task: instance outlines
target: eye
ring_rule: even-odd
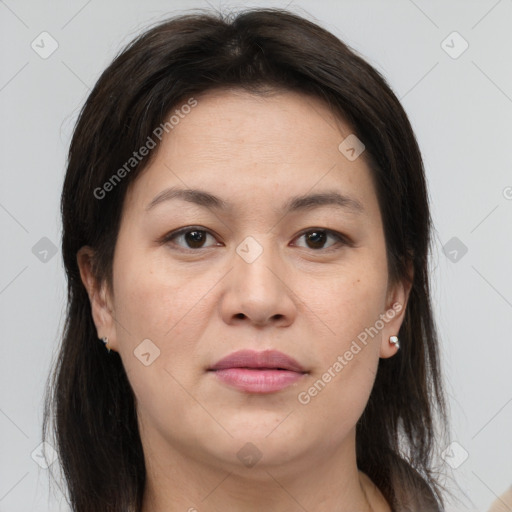
[[[315,249],[313,250],[330,249],[337,242],[342,245],[350,245],[350,241],[346,237],[340,233],[331,230],[312,228],[307,231],[303,232],[298,238],[305,237],[306,243],[307,244],[306,248]],[[330,237],[336,241],[328,247],[323,247],[329,237]]]
[[[204,248],[204,244],[208,236],[209,236],[215,240],[213,236],[209,231],[195,227],[187,227],[170,233],[166,235],[162,241],[166,243],[180,239],[182,239],[186,245],[185,246],[180,243],[176,244],[185,249],[199,249]]]
[[[163,237],[162,243],[167,243],[171,242],[186,250],[191,250],[212,247],[220,244],[204,245],[208,237],[215,238],[210,231],[193,226],[189,226],[169,233]],[[296,238],[305,237],[306,246],[299,246],[315,250],[315,251],[324,250],[328,250],[337,244],[351,246],[352,244],[350,240],[340,233],[331,230],[316,228],[311,228],[305,231]],[[330,238],[335,241],[328,246],[325,247],[326,241]],[[177,240],[182,242],[176,242]]]

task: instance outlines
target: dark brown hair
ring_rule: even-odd
[[[95,249],[94,275],[112,287],[112,262],[126,189],[146,166],[152,156],[145,157],[109,189],[108,196],[100,198],[98,192],[131,157],[182,102],[216,88],[238,88],[258,94],[266,90],[291,90],[321,98],[339,118],[346,121],[366,146],[364,156],[370,168],[382,214],[390,279],[408,279],[408,263],[412,263],[414,274],[408,305],[400,332],[401,350],[392,358],[380,360],[375,383],[365,410],[356,427],[357,466],[376,483],[394,510],[436,511],[442,509],[442,488],[434,469],[435,440],[447,427],[447,415],[440,370],[437,335],[431,307],[428,272],[432,227],[422,160],[415,136],[404,110],[383,77],[363,59],[331,33],[305,18],[280,9],[255,9],[229,15],[199,12],[169,19],[149,29],[127,46],[101,75],[80,113],[69,149],[68,164],[61,197],[63,228],[62,252],[68,281],[68,302],[62,343],[45,398],[43,438],[56,445],[74,512],[123,512],[140,510],[146,474],[136,415],[135,398],[118,353],[107,353],[97,338],[89,300],[78,270],[77,251],[86,244]],[[51,418],[54,422],[55,442],[47,437]]]

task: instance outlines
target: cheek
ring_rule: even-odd
[[[201,351],[201,342],[212,316],[212,294],[215,286],[225,273],[213,272],[181,271],[170,267],[165,257],[140,254],[134,251],[116,261],[114,284],[116,319],[116,330],[121,358],[134,390],[142,405],[147,406],[146,400],[153,402],[158,395],[179,408],[179,398],[188,399],[181,386],[190,389],[201,372],[190,372],[191,366],[202,366],[206,357]]]
[[[181,417],[185,417],[185,411],[191,408],[191,399],[185,390],[192,388],[187,372],[195,355],[208,314],[205,310],[208,301],[201,300],[213,285],[210,278],[191,279],[182,273],[172,272],[161,262],[144,257],[134,252],[129,256],[118,259],[114,278],[115,290],[116,329],[121,359],[136,398],[141,418],[152,418],[151,422],[162,422],[161,428],[184,436],[187,430],[178,422],[174,422],[167,411],[183,411]]]
[[[349,271],[348,266],[341,271],[334,272],[330,280],[323,280],[323,286],[310,287],[306,303],[320,321],[316,322],[323,333],[317,345],[318,362],[308,386],[316,384],[310,395],[319,409],[336,405],[331,414],[339,421],[355,421],[363,411],[372,388],[379,359],[381,334],[378,328],[381,324],[379,315],[384,314],[387,283],[387,272],[384,264],[373,259],[361,258]]]
[[[141,341],[145,338],[155,339],[161,339],[162,335],[169,329],[169,316],[175,317],[179,315],[179,297],[175,296],[180,288],[173,289],[166,285],[165,281],[146,269],[137,273],[120,268],[119,277],[115,285],[115,302],[116,320],[121,327],[117,332],[121,342],[131,345]],[[177,300],[173,301],[174,296]]]
[[[114,273],[115,305],[117,320],[125,325],[131,334],[132,343],[139,339],[150,338],[165,346],[167,338],[174,338],[189,322],[191,316],[197,317],[202,305],[202,298],[211,286],[210,279],[193,277],[188,273],[171,268],[163,255],[140,252],[123,252],[120,244],[119,256],[115,261]],[[117,330],[123,340],[127,332]]]
[[[336,348],[340,350],[377,321],[380,314],[384,313],[387,283],[387,272],[377,263],[373,262],[351,269],[333,273],[330,279],[317,283],[312,282],[308,287],[308,293],[304,301],[323,323],[325,334],[336,341]]]
[[[320,318],[326,319],[324,323],[330,328],[324,330],[330,334],[320,337],[317,347],[318,362],[306,386],[301,387],[299,401],[309,413],[309,418],[318,418],[318,428],[322,429],[322,423],[327,422],[337,425],[337,433],[325,443],[337,442],[354,426],[364,411],[375,380],[379,359],[381,335],[369,330],[375,324],[383,310],[384,296],[380,286],[375,286],[376,280],[363,278],[344,282],[344,289],[333,296],[326,309],[317,313]]]

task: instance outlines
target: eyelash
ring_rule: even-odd
[[[336,231],[323,228],[310,228],[298,234],[296,238],[302,237],[310,233],[316,233],[320,232],[337,239],[338,243],[344,246],[354,247],[354,244],[350,239],[344,235]],[[198,231],[214,236],[212,232],[199,226],[188,226],[171,232],[165,235],[161,240],[162,243],[166,243],[173,242],[174,239],[189,232]],[[315,252],[329,252],[340,249],[336,247],[337,243],[327,248],[314,249],[300,246],[306,249],[310,249]],[[187,252],[196,252],[202,249],[208,249],[212,247],[204,247],[194,248],[179,246],[179,250]]]

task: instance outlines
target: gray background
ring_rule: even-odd
[[[510,149],[512,145],[512,1],[328,1],[295,0],[288,6],[297,13],[310,13],[319,23],[343,39],[382,72],[408,112],[424,156],[436,230],[436,248],[432,262],[434,305],[442,341],[442,356],[450,402],[454,443],[443,456],[450,469],[453,481],[447,483],[461,501],[448,506],[448,511],[484,511],[512,482],[512,341],[509,336],[512,328],[512,179]],[[0,0],[0,55],[1,161],[0,218],[3,248],[0,254],[1,355],[0,360],[0,512],[68,510],[62,498],[48,495],[48,469],[38,466],[43,389],[62,326],[66,292],[60,245],[59,201],[69,140],[79,110],[93,84],[117,52],[148,24],[176,11],[209,5],[202,1],[64,1],[48,2]],[[211,2],[216,6],[286,6],[288,2]],[[47,57],[52,47],[52,36],[59,48]],[[57,474],[56,463],[49,468]]]

